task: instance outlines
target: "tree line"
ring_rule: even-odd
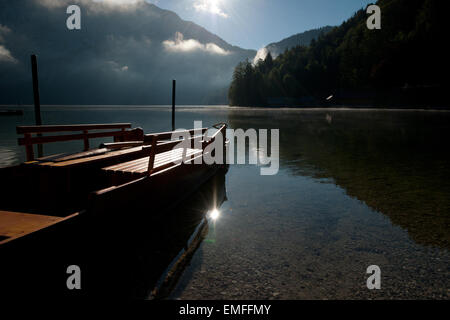
[[[339,26],[313,40],[309,46],[299,46],[289,49],[274,59],[269,53],[265,59],[253,64],[247,60],[238,64],[234,71],[228,95],[230,106],[266,106],[280,98],[295,104],[307,103],[324,104],[330,101],[337,103],[346,96],[361,97],[369,103],[377,102],[382,103],[397,102],[407,96],[415,97],[423,92],[433,92],[433,97],[424,97],[442,102],[447,79],[443,71],[448,69],[448,59],[444,48],[445,30],[444,2],[436,0],[378,0],[377,5],[382,9],[382,30],[368,30],[366,23],[368,15],[363,9],[358,11],[349,19]],[[436,97],[436,88],[440,95]]]

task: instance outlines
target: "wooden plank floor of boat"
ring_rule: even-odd
[[[77,215],[78,215],[78,212],[66,217],[59,217],[42,215],[25,213],[8,211],[0,211],[0,245],[12,240],[43,229]]]

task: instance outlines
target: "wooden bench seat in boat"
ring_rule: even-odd
[[[103,168],[103,170],[109,174],[115,175],[116,174],[123,175],[127,175],[139,177],[148,174],[149,164],[149,156],[126,162]],[[160,153],[155,155],[155,158],[153,167],[153,171],[158,171],[162,170],[171,166],[182,162],[183,156],[183,150],[184,149],[180,148],[175,149]],[[202,149],[197,149],[187,148],[186,150],[185,159],[193,158],[202,155]]]
[[[145,176],[152,176],[175,167],[183,163],[194,163],[194,158],[203,157],[206,146],[213,142],[218,134],[226,129],[226,124],[220,124],[213,136],[206,139],[204,135],[208,130],[202,130],[202,134],[191,136],[181,140],[163,141],[160,143],[162,137],[166,138],[166,134],[152,135],[148,135],[148,142],[151,142],[151,146],[143,147],[144,152],[147,152],[146,156],[136,159],[104,167],[102,171],[106,173],[113,185],[123,184],[135,179]],[[224,141],[224,149],[226,144]]]
[[[126,149],[111,151],[105,148],[97,149],[99,150],[97,154],[91,149],[90,154],[84,155],[81,152],[79,155],[75,154],[69,157],[64,157],[53,159],[51,161],[47,161],[44,157],[43,161],[35,162],[37,165],[50,167],[57,168],[63,167],[65,168],[86,165],[91,165],[97,162],[101,162],[107,160],[120,157],[137,155],[141,153],[143,149],[142,146],[136,147]]]
[[[183,178],[179,175],[190,175],[193,166],[185,166],[181,163],[189,164],[194,158],[202,157],[207,146],[215,141],[215,137],[221,132],[226,133],[226,124],[218,124],[210,128],[199,128],[158,133],[144,134],[142,128],[130,129],[131,123],[115,124],[54,125],[36,126],[17,126],[17,134],[23,134],[24,138],[19,138],[19,144],[26,147],[28,161],[2,174],[6,185],[11,186],[6,190],[10,200],[4,202],[1,209],[22,212],[26,212],[63,217],[86,208],[90,193],[129,182],[134,179],[149,176],[163,175],[174,183]],[[84,140],[84,151],[76,153],[34,157],[33,146],[54,142],[70,141],[73,140]],[[114,142],[103,142],[97,149],[91,149],[89,139],[113,136]],[[24,184],[28,186],[27,201],[22,201]],[[213,129],[217,130],[212,136],[207,134]],[[175,170],[177,166],[183,167],[183,170]]]
[[[19,144],[26,146],[27,161],[32,161],[35,159],[34,154],[33,145],[41,146],[46,143],[67,141],[76,140],[83,140],[84,144],[84,151],[88,151],[90,148],[89,139],[107,137],[113,137],[115,142],[123,141],[121,142],[136,140],[141,141],[144,137],[143,130],[139,128],[128,130],[132,127],[130,123],[113,123],[109,124],[88,124],[66,125],[52,125],[30,126],[17,126],[17,134],[23,134],[25,137],[17,139]],[[56,135],[46,136],[41,135],[47,133],[60,133]],[[80,132],[74,134],[69,132]],[[68,132],[70,134],[60,134]],[[39,153],[43,153],[41,149]]]
[[[95,167],[100,168],[111,165],[141,158],[148,154],[143,147],[158,143],[162,147],[155,153],[159,153],[173,147],[178,142],[171,139],[174,132],[167,132],[144,135],[142,129],[138,128],[130,130],[125,130],[132,126],[127,123],[123,124],[106,124],[55,126],[23,126],[17,127],[17,132],[26,136],[19,139],[19,145],[25,145],[27,148],[27,160],[26,164],[50,168],[63,168],[68,169],[77,168],[90,168]],[[85,147],[83,152],[68,154],[63,154],[34,158],[33,148],[33,144],[54,142],[70,140],[76,140],[83,139]],[[107,137],[114,136],[114,143],[103,143],[98,149],[89,149],[89,138]],[[200,128],[198,129],[178,131],[174,133],[192,135],[191,140],[197,139],[205,133],[208,128]],[[48,132],[71,131],[82,130],[83,134],[74,134],[55,136],[44,136],[31,137],[31,134],[40,134]],[[114,129],[115,127],[121,131],[103,132],[95,132],[89,133],[88,130],[97,130]]]

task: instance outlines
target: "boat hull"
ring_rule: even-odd
[[[107,297],[146,298],[165,268],[184,246],[213,203],[218,205],[224,201],[225,195],[224,189],[226,168],[220,166],[194,165],[174,168],[163,174],[145,177],[132,182],[95,193],[90,196],[88,208],[75,217],[0,247],[0,254],[2,261],[0,268],[0,277],[3,293],[7,292],[8,297],[22,297],[27,294],[56,297]],[[68,290],[66,283],[68,277],[67,268],[72,265],[80,266],[82,274],[82,290]],[[197,197],[201,203],[195,210],[186,207],[186,203]],[[194,195],[203,188],[202,195]]]

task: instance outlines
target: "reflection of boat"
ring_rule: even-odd
[[[0,206],[0,254],[2,262],[0,276],[3,288],[7,288],[19,294],[34,288],[38,291],[48,289],[48,293],[64,291],[74,294],[66,288],[66,267],[76,264],[84,271],[84,279],[89,287],[89,292],[98,292],[111,285],[108,280],[98,276],[104,272],[104,268],[118,270],[114,267],[135,258],[143,248],[147,248],[148,238],[160,245],[158,238],[171,216],[167,210],[187,199],[206,181],[226,167],[220,164],[193,163],[207,154],[207,146],[214,142],[219,133],[225,133],[226,125],[222,124],[215,126],[213,136],[207,128],[177,132],[178,137],[184,134],[184,139],[172,139],[172,132],[144,135],[141,129],[128,130],[129,124],[106,125],[44,126],[18,127],[18,132],[26,135],[18,141],[27,147],[27,162],[18,166],[0,169],[2,202]],[[71,140],[83,139],[86,150],[82,153],[58,155],[34,159],[32,144]],[[97,149],[89,149],[89,138],[115,136],[115,143],[106,143]],[[41,136],[45,132],[70,132],[80,131],[84,133],[49,136]],[[129,281],[124,280],[115,287],[129,287]],[[119,129],[111,132],[98,132],[106,129]],[[131,273],[137,271],[128,269],[128,264],[123,267]],[[122,254],[128,258],[124,260],[118,257]],[[46,285],[39,289],[35,284]],[[30,134],[39,134],[35,138]]]

